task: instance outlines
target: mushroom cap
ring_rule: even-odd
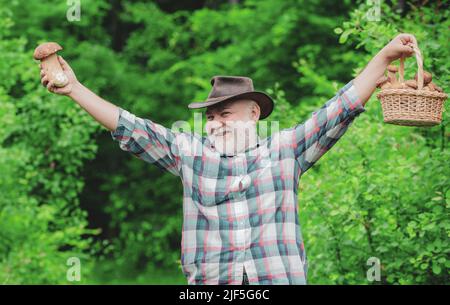
[[[423,72],[423,78],[424,86],[431,82],[432,80],[432,74],[430,72],[424,71]],[[417,81],[418,79],[418,75],[416,72],[414,79]]]
[[[443,89],[437,85],[435,84],[434,83],[434,87],[436,91],[443,93]]]
[[[391,84],[391,88],[394,89],[405,89],[406,85],[405,85],[401,83],[394,83],[396,84]]]
[[[429,91],[434,91],[434,88],[432,86],[428,85],[427,85],[423,87],[422,90]]]
[[[40,60],[53,54],[63,49],[58,43],[54,42],[47,42],[40,45],[35,49],[34,54],[34,58],[38,60]]]
[[[417,81],[413,80],[409,80],[405,81],[405,84],[409,87],[414,88],[412,89],[416,89],[418,88]]]
[[[398,72],[398,67],[394,65],[388,65],[387,70],[390,72]]]

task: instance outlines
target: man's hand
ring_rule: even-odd
[[[74,89],[75,86],[78,85],[78,81],[73,70],[72,69],[64,59],[60,56],[58,56],[58,59],[62,67],[62,68],[68,79],[68,83],[64,87],[60,87],[60,88],[54,86],[54,84],[50,81],[49,81],[47,76],[42,68],[42,65],[40,64],[41,71],[40,72],[42,85],[47,88],[50,92],[62,95],[70,95]]]
[[[377,80],[382,76],[383,76],[388,65],[393,61],[401,57],[408,57],[414,54],[413,47],[418,48],[418,45],[415,37],[411,34],[404,33],[398,35],[393,39],[382,49],[376,55],[365,68],[354,80],[354,84],[364,106],[376,88]]]
[[[403,33],[398,35],[387,44],[380,52],[385,59],[389,63],[402,57],[409,57],[414,54],[413,46],[418,48],[417,39],[411,34]]]

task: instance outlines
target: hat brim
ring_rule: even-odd
[[[240,99],[248,99],[253,100],[258,103],[261,111],[260,115],[260,119],[264,119],[269,116],[272,112],[274,108],[274,104],[273,100],[270,96],[263,92],[255,91],[241,93],[240,94],[208,99],[204,102],[194,102],[189,104],[188,108],[192,109],[196,109],[208,107],[222,102],[235,100]]]

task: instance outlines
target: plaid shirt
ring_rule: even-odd
[[[244,267],[250,284],[306,284],[307,262],[298,216],[298,185],[300,177],[326,152],[332,147],[345,132],[356,116],[365,111],[352,80],[339,90],[337,94],[311,115],[307,121],[288,129],[283,129],[264,139],[259,139],[257,144],[233,156],[225,156],[214,150],[207,137],[202,137],[194,133],[172,131],[147,119],[140,118],[121,108],[117,129],[111,133],[112,138],[120,143],[120,148],[147,162],[154,164],[180,177],[183,184],[183,225],[181,247],[181,258],[182,268],[189,284],[242,284]]]

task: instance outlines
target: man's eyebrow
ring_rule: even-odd
[[[221,107],[217,107],[215,110],[219,112],[226,110],[224,109],[229,109],[232,107],[230,106],[219,106]],[[212,110],[206,110],[205,114],[208,115],[210,115]]]

